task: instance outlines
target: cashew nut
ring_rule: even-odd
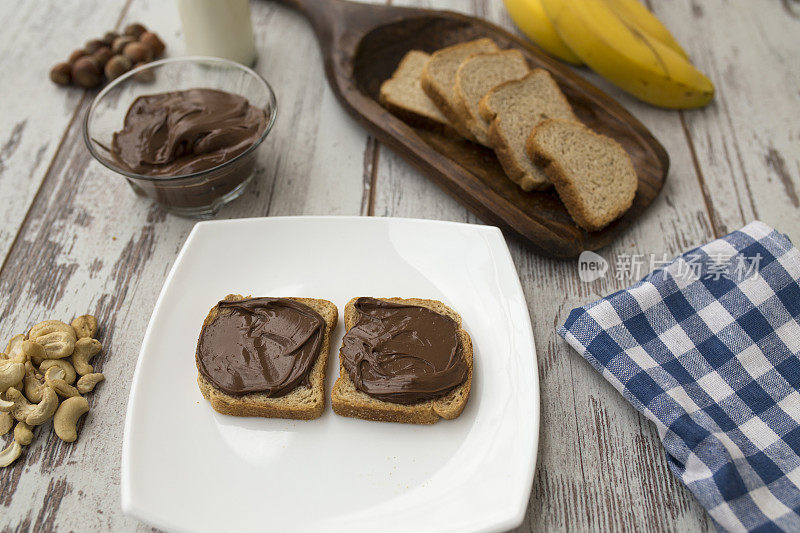
[[[57,320],[47,320],[32,327],[28,335],[29,340],[36,342],[44,347],[48,359],[57,359],[67,357],[72,354],[75,345],[76,337],[74,329],[69,325]]]
[[[10,388],[16,386],[23,378],[25,374],[25,366],[21,363],[8,360],[0,360],[0,393],[4,392]]]
[[[89,338],[80,338],[75,344],[71,359],[74,368],[79,375],[84,376],[95,371],[88,361],[102,350],[102,344],[95,339]]]
[[[62,379],[70,385],[74,385],[77,375],[77,374],[74,368],[70,362],[64,359],[46,359],[39,366],[39,373],[46,373],[49,368],[57,367],[64,371],[65,377]]]
[[[8,354],[12,353],[21,343],[27,336],[23,334],[19,334],[13,336],[10,338],[5,351]]]
[[[18,389],[10,388],[6,393],[6,398],[14,402],[14,407],[11,414],[19,421],[23,421],[31,426],[35,426],[44,423],[52,417],[58,408],[59,401],[58,396],[54,390],[49,387],[42,388],[42,401],[36,404],[30,403]]]
[[[16,459],[20,457],[22,451],[22,447],[17,441],[13,441],[10,445],[0,453],[0,467],[6,467],[12,464]]]
[[[32,441],[34,436],[31,426],[21,421],[17,423],[17,424],[14,430],[14,440],[21,445],[25,446],[29,445]]]
[[[85,338],[94,338],[97,331],[97,319],[91,315],[83,315],[74,319],[71,324],[76,334],[78,339]]]
[[[14,362],[18,362],[24,364],[29,361],[33,361],[37,364],[47,357],[44,347],[36,342],[24,339],[24,335],[16,335],[9,343],[9,354],[6,359]]]
[[[20,346],[20,352],[24,355],[26,360],[34,362],[38,364],[47,357],[45,348],[37,342],[29,340],[24,340]],[[27,361],[19,361],[23,363]]]
[[[76,388],[70,385],[64,380],[65,374],[64,370],[58,367],[51,367],[45,374],[45,384],[61,396],[67,398],[79,395],[80,394]]]
[[[35,325],[28,331],[28,338],[32,340],[36,340],[36,338],[55,332],[60,332],[69,333],[76,338],[74,329],[70,325],[58,320],[46,320]]]
[[[22,334],[12,336],[7,345],[5,352],[7,354],[11,353],[15,348],[17,346],[27,337],[23,334]]]
[[[55,380],[60,380],[64,381],[65,376],[66,376],[65,372],[62,368],[56,367],[51,367],[45,374],[45,382]]]
[[[73,352],[76,339],[74,333],[59,331],[52,332],[35,338],[35,342],[40,343],[44,348],[47,359],[58,359],[70,356]]]
[[[66,442],[74,442],[77,438],[77,420],[89,410],[89,405],[87,400],[81,396],[76,396],[67,399],[62,402],[55,414],[54,421],[54,428],[57,436],[62,440]]]
[[[6,412],[0,412],[0,436],[4,435],[10,431],[14,424],[14,420],[10,413]]]
[[[6,356],[7,360],[24,364],[27,360],[27,356],[22,349],[22,345],[25,340],[25,334],[19,334],[14,336],[10,339],[6,349]]]
[[[0,398],[0,412],[7,413],[8,413],[12,412],[15,406],[15,402],[6,400],[1,397]]]
[[[25,363],[26,373],[23,382],[23,391],[25,396],[30,402],[37,403],[41,401],[42,397],[42,388],[45,387],[43,375],[37,371],[30,362]]]
[[[77,385],[77,389],[81,394],[85,394],[92,391],[95,388],[96,384],[105,379],[103,373],[91,373],[83,376],[78,380]]]

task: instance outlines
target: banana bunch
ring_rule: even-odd
[[[639,0],[504,0],[510,15],[522,32],[549,53],[563,60],[577,65],[585,64],[616,85],[643,101],[665,108],[693,108],[705,106],[714,96],[714,87],[711,81],[690,62],[687,55],[664,25]]]

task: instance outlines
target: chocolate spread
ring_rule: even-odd
[[[441,397],[465,381],[469,370],[465,359],[458,324],[452,319],[424,307],[361,297],[354,303],[358,316],[356,324],[345,333],[340,353],[342,362],[356,388],[375,398],[399,404],[409,404]]]
[[[301,384],[310,387],[309,374],[319,355],[322,346],[325,327],[325,320],[310,307],[290,299],[263,297],[235,301],[223,300],[218,303],[219,313],[210,323],[203,327],[197,345],[196,358],[199,372],[217,388],[230,395],[239,395],[258,392],[271,397],[283,396]]]
[[[113,135],[111,151],[114,158],[122,167],[133,173],[150,176],[178,176],[211,169],[229,161],[245,151],[259,139],[268,123],[265,111],[249,104],[247,99],[239,95],[212,89],[196,88],[187,90],[140,96],[133,102],[126,115],[123,129]]]

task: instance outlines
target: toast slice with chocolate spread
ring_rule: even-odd
[[[338,318],[338,309],[331,301],[309,298],[287,298],[305,305],[317,312],[324,320],[325,324],[321,348],[308,376],[311,388],[301,384],[282,397],[270,397],[262,393],[252,393],[236,396],[228,394],[214,386],[198,371],[197,381],[201,392],[214,410],[222,414],[235,416],[296,419],[307,420],[318,418],[325,409],[325,381],[327,364],[330,347],[331,332],[335,328]],[[203,324],[204,330],[222,311],[215,305],[208,314]],[[232,301],[247,299],[240,295],[228,295],[223,300]]]
[[[467,375],[463,383],[439,398],[411,404],[401,404],[380,400],[357,389],[340,359],[340,375],[334,385],[331,395],[331,401],[334,412],[342,416],[352,417],[375,421],[423,424],[433,424],[441,418],[454,419],[460,415],[466,404],[470,394],[473,371],[473,348],[470,336],[461,326],[462,322],[460,315],[440,301],[426,299],[378,298],[383,301],[424,307],[452,319],[457,323],[464,356],[468,369]],[[346,331],[350,330],[358,322],[358,312],[354,306],[358,298],[353,298],[345,305],[344,316]]]

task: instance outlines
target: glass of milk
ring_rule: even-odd
[[[177,0],[178,7],[183,29],[187,51],[190,55],[219,57],[231,60],[251,67],[257,58],[248,0]]]

